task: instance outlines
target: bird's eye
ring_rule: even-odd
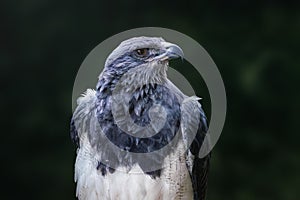
[[[136,51],[136,54],[141,57],[146,57],[148,55],[149,49],[145,48],[141,49],[137,49]]]

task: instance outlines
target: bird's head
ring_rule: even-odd
[[[152,78],[166,78],[166,72],[168,65],[168,60],[180,57],[183,58],[183,51],[178,45],[167,42],[164,39],[156,37],[145,37],[135,37],[124,41],[115,49],[112,52],[108,57],[106,61],[105,66],[104,73],[107,72],[110,74],[118,75],[122,75],[127,72],[131,69],[135,68],[138,70],[130,70],[134,71],[133,75],[142,77],[143,79]]]

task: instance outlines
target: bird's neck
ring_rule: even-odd
[[[98,94],[106,96],[111,94],[115,89],[117,87],[122,87],[127,89],[133,91],[144,86],[144,85],[153,84],[163,85],[167,80],[167,68],[168,68],[167,64],[149,63],[149,64],[142,66],[130,69],[131,70],[121,72],[118,70],[107,69],[103,71],[99,78],[99,81],[97,85],[97,90]]]

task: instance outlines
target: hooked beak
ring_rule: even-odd
[[[178,45],[167,42],[162,42],[162,46],[167,50],[159,56],[157,57],[156,58],[162,61],[169,60],[173,59],[181,57],[179,58],[183,59],[184,55],[183,51]]]
[[[183,50],[177,45],[172,43],[166,42],[162,42],[162,44],[165,48],[166,50],[165,55],[169,61],[171,59],[179,58],[179,57],[183,59],[184,55]]]

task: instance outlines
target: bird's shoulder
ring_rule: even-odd
[[[80,146],[80,140],[81,134],[85,131],[81,130],[88,127],[86,125],[94,115],[93,115],[96,110],[96,99],[97,101],[96,91],[91,89],[87,89],[82,95],[82,96],[77,99],[77,106],[72,116],[70,126],[70,132],[71,138],[75,145],[78,147]]]
[[[201,98],[194,96],[189,97],[182,94],[180,90],[173,84],[169,84],[169,86],[174,92],[177,96],[181,97],[181,130],[184,143],[187,145],[186,164],[188,170],[190,174],[191,179],[194,193],[194,200],[204,200],[206,195],[208,176],[211,154],[209,153],[204,157],[200,157],[200,151],[206,148],[207,145],[205,141],[209,140],[209,135],[207,134],[208,128],[207,118],[201,105],[199,101]]]
[[[207,123],[207,119],[201,105],[196,97],[191,97],[183,101],[182,107],[183,111],[182,112],[183,117],[182,124],[182,129],[184,140],[190,144],[189,148],[187,152],[187,157],[186,164],[189,171],[192,183],[194,194],[194,200],[204,200],[206,195],[207,186],[208,178],[208,174],[211,154],[209,152],[205,157],[201,157],[200,152],[204,151],[209,150],[209,143],[206,142],[209,141],[209,136],[207,133],[208,128]],[[191,134],[191,132],[196,133],[195,135]],[[193,135],[191,139],[189,135]]]

